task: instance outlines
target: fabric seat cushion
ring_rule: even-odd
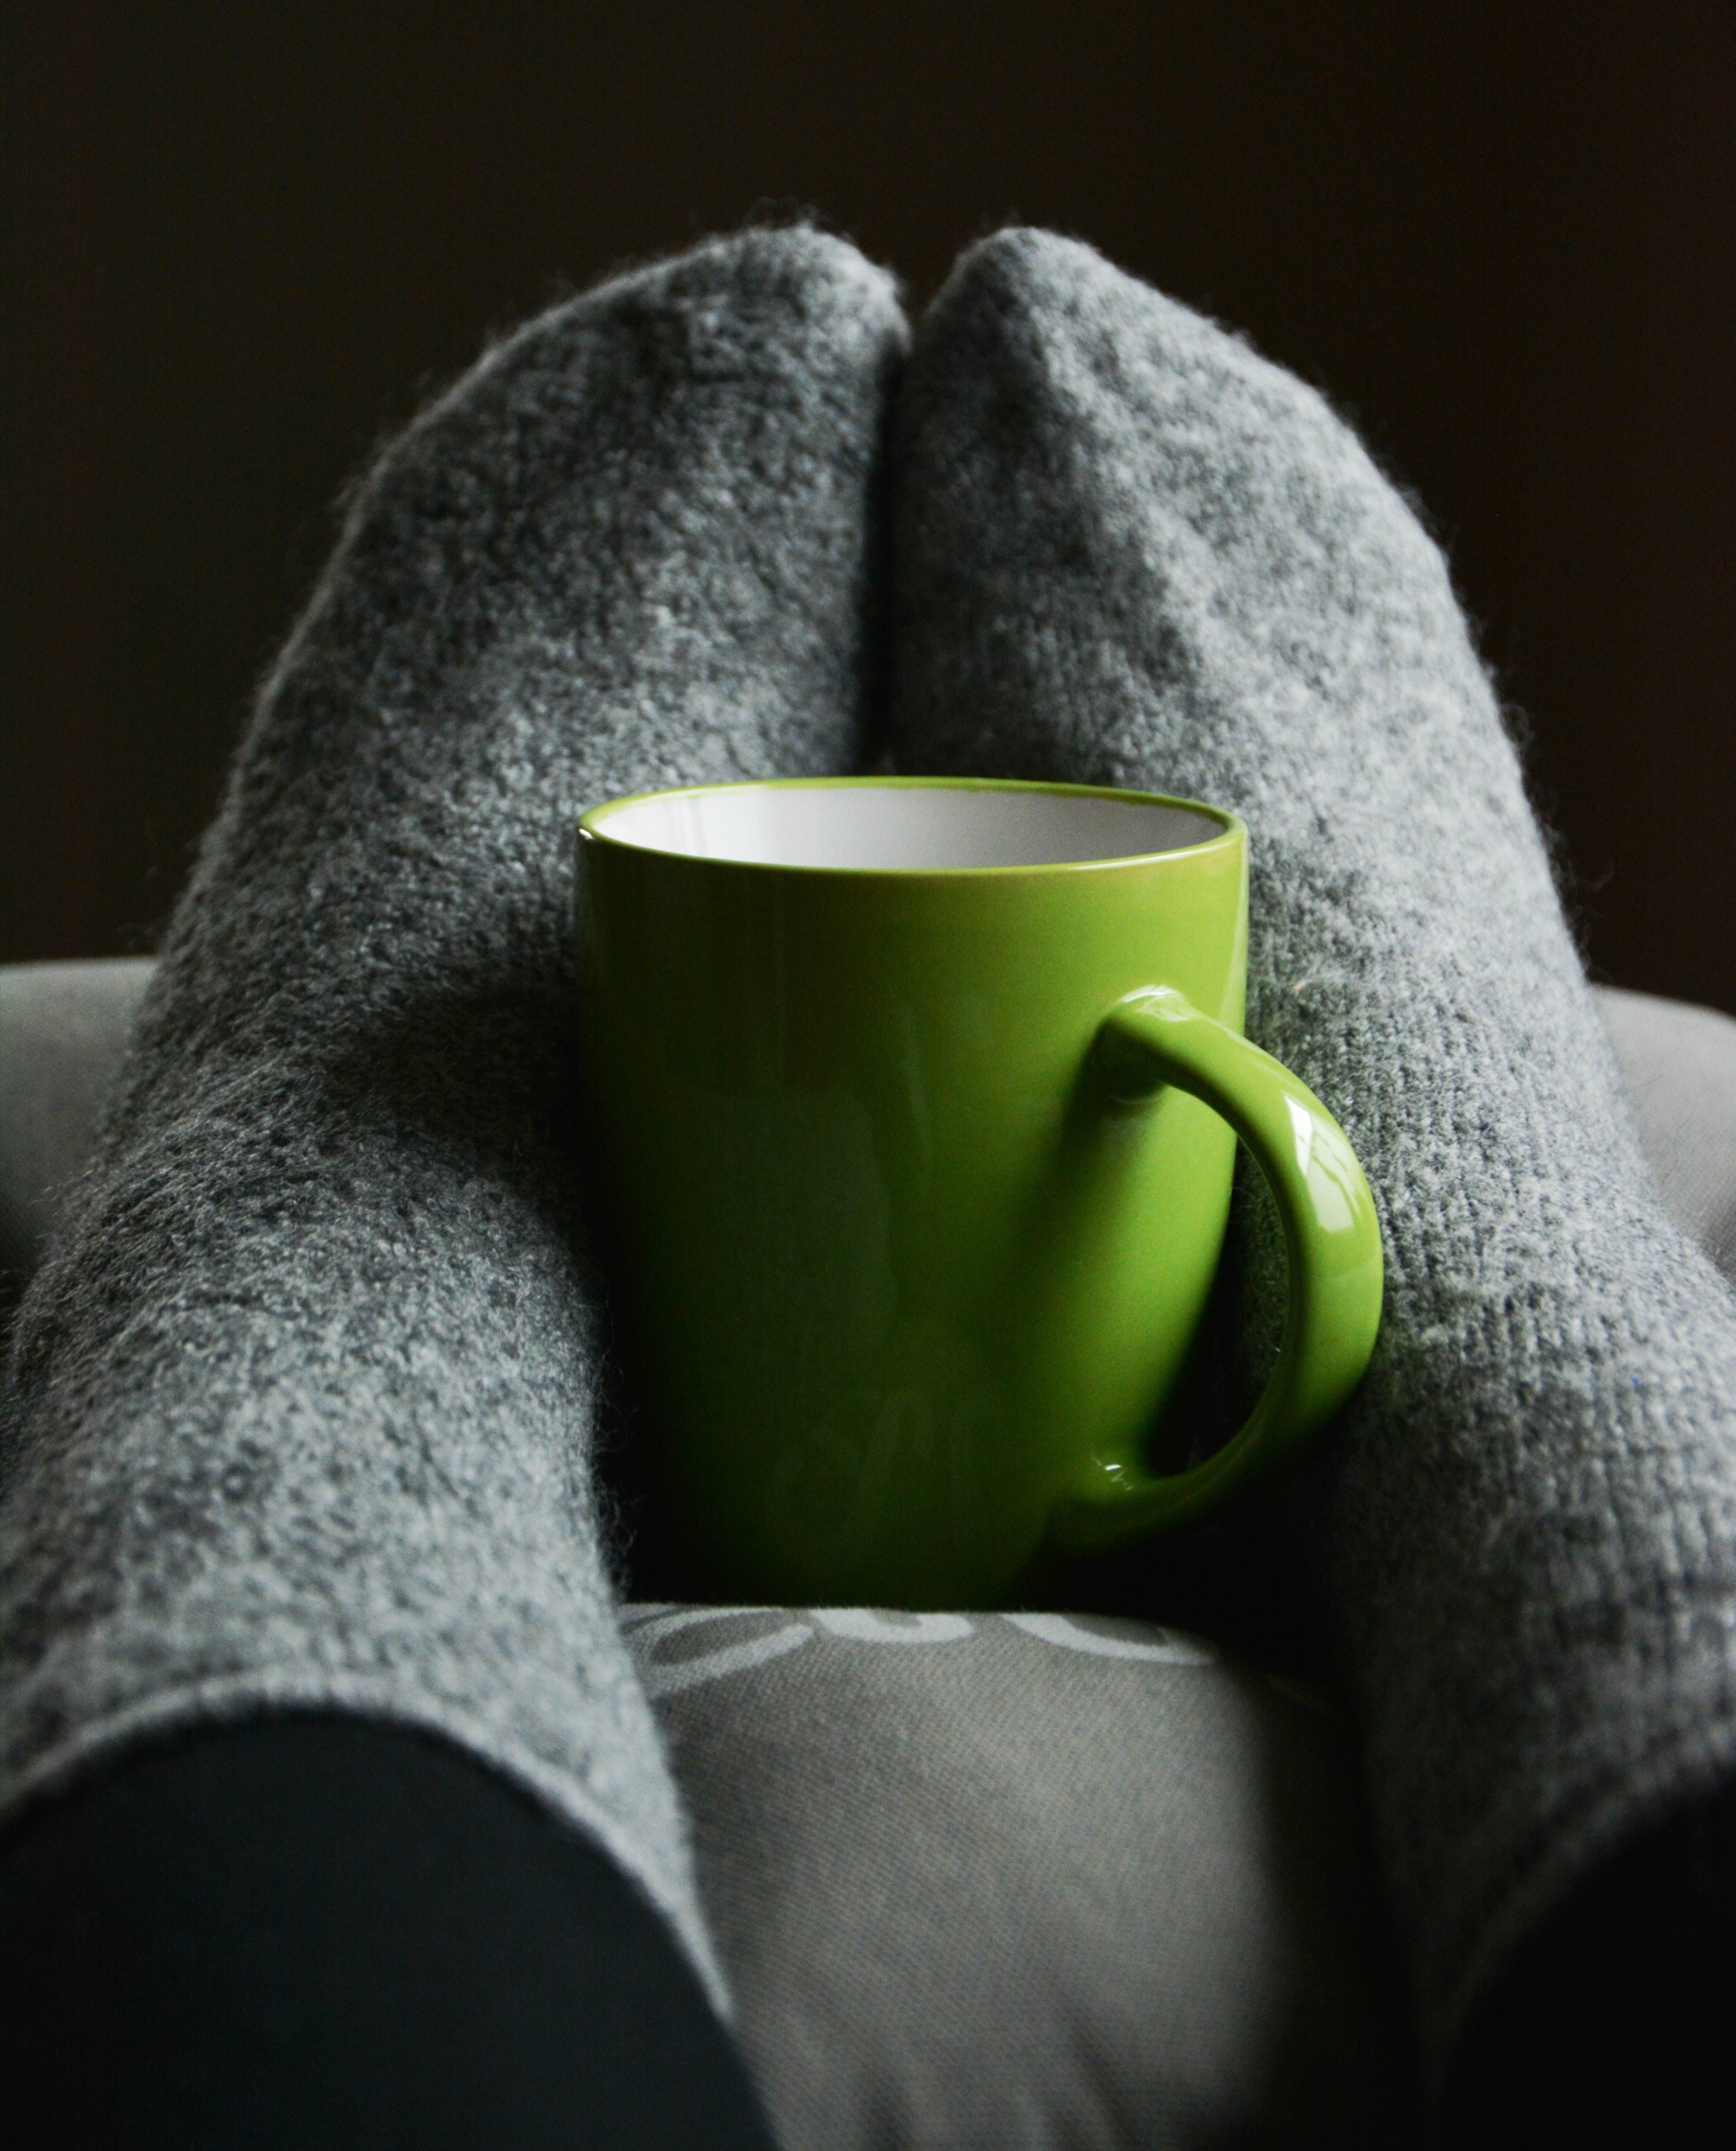
[[[1417,2091],[1404,2001],[1367,1844],[1354,1739],[1322,1693],[1263,1672],[1207,1640],[1147,1623],[1078,1614],[974,1615],[639,1605],[628,1610],[629,1639],[664,1726],[696,1835],[702,1895],[735,1992],[742,2042],[785,2151],[882,2147],[1210,2145],[1239,2140],[1394,2143],[1415,2133]],[[100,1094],[150,969],[138,962],[0,968],[0,1266],[21,1286],[52,1223],[56,1190],[79,1167]],[[1606,989],[1600,1003],[1664,1201],[1736,1282],[1736,1022],[1713,1012]]]

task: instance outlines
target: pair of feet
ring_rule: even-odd
[[[1386,1232],[1387,1320],[1374,1367],[1335,1441],[1294,1492],[1295,1517],[1362,1721],[1377,1831],[1437,2081],[1553,1919],[1624,1848],[1717,1789],[1736,1745],[1728,1641],[1736,1602],[1736,1323],[1725,1286],[1655,1204],[1506,737],[1436,549],[1358,443],[1312,391],[1071,241],[1012,230],[971,249],[912,337],[888,280],[842,242],[795,230],[746,234],[607,286],[520,330],[393,444],[352,500],[336,555],[271,678],[180,912],[98,1165],[20,1319],[13,1363],[1,1755],[17,1784],[48,1784],[134,1728],[261,1700],[362,1711],[433,1728],[486,1757],[611,1850],[710,1966],[667,1777],[612,1623],[587,1455],[607,1346],[561,1143],[570,1025],[566,927],[571,824],[597,799],[657,784],[847,771],[888,752],[904,768],[1128,784],[1208,798],[1244,816],[1253,840],[1248,1029],[1332,1105],[1368,1170]],[[1243,1327],[1256,1354],[1283,1303],[1282,1253],[1258,1212],[1248,1218]]]

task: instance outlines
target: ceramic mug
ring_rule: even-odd
[[[1227,812],[1155,795],[1047,784],[872,777],[724,785],[640,795],[595,808],[580,825],[576,922],[586,1110],[614,1232],[615,1274],[663,1503],[691,1571],[717,1594],[788,1603],[993,1606],[1046,1546],[1078,1554],[1199,1518],[1271,1470],[1332,1416],[1364,1373],[1380,1317],[1383,1260],[1371,1195],[1344,1134],[1304,1085],[1243,1035],[1248,920],[1247,829]],[[1246,1426],[1205,1462],[1146,1451],[1202,1323],[1224,1237],[1237,1136],[1263,1170],[1283,1221],[1289,1305],[1275,1369]]]

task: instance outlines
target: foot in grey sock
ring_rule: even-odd
[[[602,287],[512,335],[387,449],[352,503],[334,559],[270,679],[167,944],[97,1162],[19,1317],[6,1399],[0,1535],[0,1785],[8,1816],[147,1735],[269,1708],[337,1708],[436,1733],[495,1766],[610,1850],[668,1917],[717,1996],[671,1780],[613,1620],[588,1455],[600,1366],[594,1295],[569,1163],[574,1045],[566,943],[575,818],[604,797],[668,782],[848,770],[860,752],[873,549],[868,515],[887,391],[905,335],[890,281],[844,244],[801,230],[746,234]]]
[[[1609,1862],[1729,1781],[1736,1764],[1736,1302],[1655,1202],[1498,714],[1435,548],[1349,433],[1313,393],[1214,326],[1059,238],[1015,230],[969,252],[920,327],[902,392],[895,448],[893,746],[900,767],[1147,787],[1207,798],[1248,818],[1253,855],[1249,1034],[1298,1071],[1342,1118],[1374,1185],[1387,1237],[1387,1313],[1374,1367],[1306,1488],[1308,1526],[1358,1705],[1389,1891],[1414,1966],[1425,2052],[1437,2080],[1451,2074],[1467,2024],[1506,1997],[1561,1907],[1582,1905]],[[1604,1951],[1585,1976],[1632,2002],[1631,1927],[1592,1926]],[[1560,2102],[1572,2067],[1595,2088],[1609,2058],[1593,2037],[1579,2060],[1534,2053],[1541,2099]],[[1250,1288],[1262,1320],[1282,1301],[1281,1253],[1255,1232]]]

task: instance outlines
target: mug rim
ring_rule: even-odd
[[[580,839],[714,869],[792,876],[821,875],[909,882],[1074,874],[1197,858],[1244,840],[1245,822],[1230,811],[1192,797],[1126,787],[1044,780],[869,773],[848,776],[727,780],[698,785],[650,787],[600,802],[580,817]],[[774,860],[725,858],[629,840],[610,835],[605,824],[616,812],[648,800],[774,790],[925,788],[1107,798],[1137,806],[1174,808],[1201,816],[1219,825],[1215,834],[1162,849],[1073,860],[944,867],[795,863]]]

